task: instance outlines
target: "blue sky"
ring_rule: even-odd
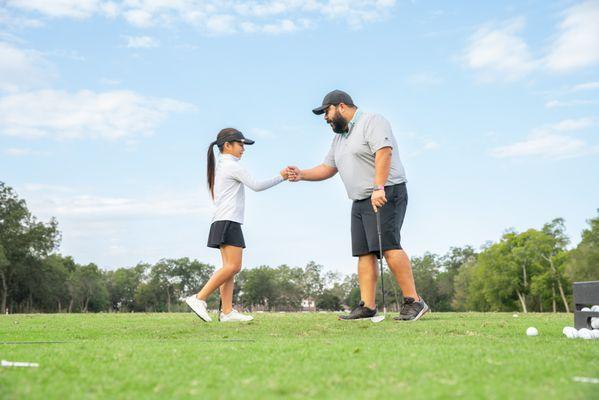
[[[409,205],[403,232],[403,245],[411,255],[446,252],[450,246],[479,245],[498,239],[509,226],[522,231],[563,216],[574,245],[599,205],[599,1],[438,2],[378,0],[281,0],[277,1],[135,0],[117,2],[93,0],[23,1],[0,2],[0,180],[15,188],[41,220],[57,216],[63,236],[61,250],[81,263],[94,262],[103,267],[114,268],[166,257],[191,257],[218,265],[219,254],[205,246],[212,210],[205,183],[206,148],[220,128],[234,126],[257,142],[247,150],[243,162],[255,176],[267,178],[289,163],[305,168],[321,163],[334,136],[329,127],[310,112],[328,91],[338,88],[348,91],[361,109],[380,113],[390,120],[408,176]],[[329,269],[351,274],[356,268],[350,253],[349,212],[351,204],[338,177],[319,183],[285,183],[262,193],[247,192],[245,266],[290,264],[300,267],[312,259]]]

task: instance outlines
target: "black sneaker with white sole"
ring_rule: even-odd
[[[377,314],[377,309],[371,309],[365,306],[363,300],[347,315],[343,315],[339,316],[339,320],[354,320],[371,318]]]
[[[421,297],[419,301],[415,301],[415,299],[410,297],[406,297],[402,306],[401,307],[399,316],[394,318],[394,320],[403,321],[415,321],[421,318],[425,314],[429,311],[429,307]]]

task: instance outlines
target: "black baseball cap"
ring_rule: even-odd
[[[343,103],[350,106],[355,106],[352,99],[349,94],[343,91],[339,90],[333,90],[326,95],[323,100],[321,106],[314,109],[312,111],[315,115],[320,115],[324,113],[328,106]]]
[[[245,138],[243,134],[241,132],[237,131],[223,136],[218,138],[216,142],[217,145],[220,146],[224,145],[226,142],[230,142],[237,141],[247,145],[251,145],[255,143],[255,141],[250,139]]]

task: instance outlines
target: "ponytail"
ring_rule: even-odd
[[[217,143],[217,141],[213,141],[209,146],[207,156],[207,181],[209,190],[210,190],[211,196],[214,200],[214,192],[215,170],[215,159],[214,155],[213,148]]]

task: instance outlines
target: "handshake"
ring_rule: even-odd
[[[284,180],[287,180],[291,182],[296,182],[301,180],[302,178],[301,170],[298,167],[294,166],[288,166],[280,171],[280,175],[282,176]]]

